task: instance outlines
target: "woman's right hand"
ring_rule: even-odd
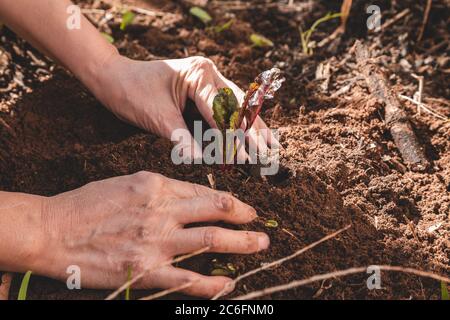
[[[132,175],[112,178],[88,184],[79,189],[48,198],[43,199],[41,218],[43,242],[44,246],[38,260],[33,267],[35,273],[63,280],[67,278],[66,269],[72,265],[79,266],[81,273],[81,287],[86,288],[116,289],[126,282],[128,268],[135,275],[149,267],[156,267],[178,255],[190,253],[208,246],[210,252],[250,254],[265,249],[270,245],[267,234],[247,231],[236,231],[212,226],[204,227],[183,228],[188,223],[222,221],[235,224],[248,223],[257,217],[255,210],[229,194],[198,185],[167,178],[161,175],[148,172],[140,172]],[[211,297],[223,288],[231,279],[220,276],[206,276],[190,271],[172,266],[166,266],[150,272],[134,286],[138,288],[173,288],[189,282],[194,283],[183,291],[191,295],[206,297]]]

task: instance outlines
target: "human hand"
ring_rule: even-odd
[[[230,87],[240,102],[244,100],[244,92],[220,73],[212,61],[203,57],[194,57],[183,59],[152,61],[148,62],[131,60],[114,54],[109,60],[102,76],[101,88],[97,90],[97,95],[109,109],[121,118],[138,126],[161,136],[170,139],[176,129],[188,129],[182,115],[187,98],[192,99],[196,104],[201,114],[211,127],[218,128],[212,116],[212,102],[219,88]],[[266,151],[271,145],[278,146],[278,142],[272,134],[258,136],[258,130],[269,128],[259,116],[250,130],[247,138],[253,140],[259,151]],[[178,146],[183,154],[196,157],[201,157],[198,146],[190,135],[189,141],[182,141]],[[240,156],[245,153],[242,148]],[[193,155],[190,151],[194,151]]]
[[[158,174],[147,172],[140,172],[132,175],[113,178],[88,184],[79,189],[45,199],[42,208],[43,252],[37,255],[39,259],[32,267],[35,273],[63,280],[67,277],[66,270],[69,265],[77,265],[81,269],[81,287],[113,289],[120,287],[127,279],[127,271],[129,267],[135,275],[150,267],[157,267],[175,256],[192,252],[206,247],[210,247],[210,252],[247,254],[266,249],[269,244],[269,237],[263,233],[244,231],[237,231],[216,227],[202,227],[184,228],[184,225],[196,222],[224,221],[235,224],[249,223],[257,216],[255,210],[227,193],[216,191],[203,186],[170,179]],[[231,279],[219,276],[206,276],[172,266],[168,266],[151,271],[134,286],[138,288],[173,288],[189,282],[194,283],[183,291],[194,296],[210,297],[220,291]]]

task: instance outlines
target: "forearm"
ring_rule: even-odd
[[[117,54],[116,48],[105,40],[96,29],[85,17],[81,15],[80,28],[68,29],[67,22],[70,15],[67,10],[72,3],[68,0],[40,0],[36,1],[24,0],[0,0],[0,20],[43,52],[58,61],[70,70],[96,95],[99,91],[99,79],[108,59]]]
[[[44,197],[19,193],[0,192],[0,270],[4,271],[23,272],[33,268],[37,259],[43,248],[42,236],[41,209]]]

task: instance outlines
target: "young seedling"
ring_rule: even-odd
[[[130,300],[131,292],[131,285],[127,286],[125,293],[125,300],[128,301]],[[132,269],[130,265],[127,270],[127,282],[129,282],[132,278]]]
[[[302,50],[304,54],[308,55],[312,55],[313,53],[313,49],[311,45],[310,39],[313,33],[321,23],[337,18],[341,17],[342,13],[328,13],[323,17],[314,22],[310,29],[306,30],[308,31],[303,32],[301,27],[299,27],[300,33],[300,37],[302,45]]]
[[[233,19],[232,19],[221,25],[218,25],[213,27],[213,31],[216,33],[220,33],[226,30],[230,29],[230,28],[233,24],[235,20]]]
[[[445,282],[441,281],[441,300],[444,300],[449,301],[450,299],[448,290],[447,285]]]
[[[265,222],[265,226],[271,228],[277,228],[279,224],[278,223],[276,220],[268,220]]]
[[[124,31],[128,25],[130,25],[134,20],[136,16],[132,11],[126,11],[122,16],[122,22],[121,20],[120,30]]]
[[[231,276],[235,275],[237,271],[235,266],[231,263],[224,264],[220,263],[217,259],[212,259],[213,265],[213,270],[211,271],[211,275],[214,276]]]
[[[250,37],[250,39],[254,47],[273,47],[274,45],[274,43],[269,39],[259,34],[251,34]]]
[[[206,25],[210,23],[213,20],[209,13],[202,9],[202,8],[195,6],[190,8],[190,14],[194,16],[204,23]]]
[[[221,129],[223,140],[227,135],[227,131],[235,131],[242,128],[246,132],[251,128],[262,108],[263,103],[267,99],[272,99],[275,93],[281,86],[285,79],[281,77],[281,72],[278,68],[273,68],[263,72],[256,77],[253,83],[251,83],[245,95],[242,105],[240,107],[236,97],[231,88],[222,88],[218,90],[218,94],[214,97],[213,104],[213,117],[220,131]],[[232,145],[223,144],[223,155],[224,163],[230,159],[230,153],[226,153],[231,150],[233,159],[236,154],[235,141],[226,141]]]
[[[18,296],[18,300],[26,300],[27,296],[27,292],[29,284],[32,271],[27,271],[22,280],[19,291]]]
[[[201,8],[196,6],[195,6],[190,9],[189,13],[198,19],[206,26],[210,25],[213,20],[213,19],[209,14],[208,12]],[[230,28],[234,22],[234,18],[230,20],[221,25],[210,26],[206,29],[208,30],[212,30],[216,33],[220,33]]]

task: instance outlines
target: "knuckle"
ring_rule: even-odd
[[[231,210],[233,206],[233,199],[231,195],[224,193],[220,193],[213,195],[213,202],[216,208],[218,209],[226,212],[231,211]]]
[[[203,243],[205,247],[209,247],[211,250],[219,248],[221,246],[220,235],[220,231],[219,229],[214,227],[210,227],[205,230],[203,236]]]
[[[154,188],[162,187],[163,184],[166,178],[162,175],[157,173],[153,173],[148,171],[140,171],[132,175],[132,185],[138,185],[151,186]]]
[[[214,62],[210,59],[205,57],[197,56],[198,57],[194,57],[192,61],[195,68],[202,70],[210,70],[214,68],[215,68],[215,66]]]

